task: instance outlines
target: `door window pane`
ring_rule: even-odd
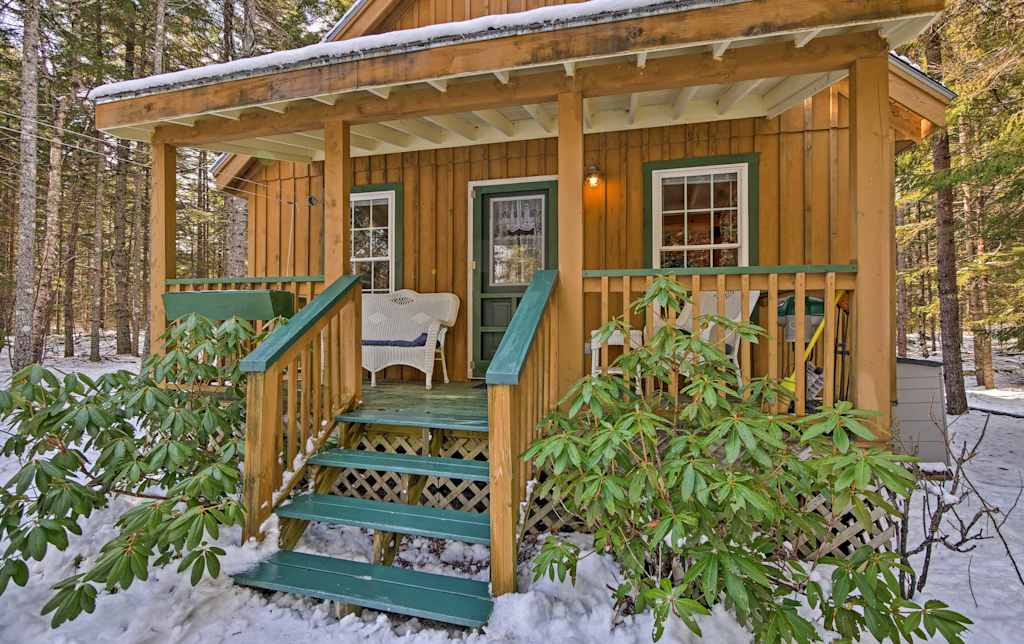
[[[495,197],[489,200],[489,232],[491,257],[490,286],[524,286],[528,284],[536,271],[544,268],[545,232],[544,228],[545,210],[545,197],[541,195]]]

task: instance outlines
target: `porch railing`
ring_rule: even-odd
[[[267,289],[290,291],[296,299],[296,311],[312,300],[324,287],[324,275],[288,275],[286,276],[231,276],[219,278],[188,278],[168,279],[164,282],[167,292],[234,290]]]
[[[334,281],[287,322],[275,330],[253,351],[240,362],[241,370],[248,374],[243,499],[247,514],[243,538],[260,537],[260,526],[302,476],[307,458],[319,450],[331,434],[336,414],[345,410],[361,398],[361,287],[357,277],[346,275]]]
[[[542,417],[557,404],[557,309],[554,292],[558,278],[557,271],[547,270],[535,274],[507,329],[487,371],[489,434],[491,550],[491,589],[495,596],[516,591],[517,548],[520,505],[526,498],[528,481],[532,475],[531,467],[520,458],[536,437],[537,427]]]
[[[622,315],[630,329],[649,334],[660,322],[653,304],[638,314],[632,311],[632,303],[660,276],[668,276],[680,282],[692,298],[692,305],[682,313],[690,319],[663,321],[690,329],[696,328],[695,319],[710,312],[726,317],[729,298],[739,304],[739,319],[746,322],[752,319],[767,331],[756,347],[746,340],[733,349],[744,382],[755,376],[766,375],[774,379],[786,379],[794,395],[793,411],[800,416],[808,411],[806,380],[808,362],[812,363],[824,379],[821,404],[828,406],[847,395],[850,361],[849,304],[855,285],[856,267],[852,265],[798,265],[676,269],[584,270],[584,304],[591,313],[589,327],[595,330],[611,319]],[[793,325],[796,330],[807,329],[807,296],[818,298],[823,305],[823,325],[811,325],[817,337],[813,350],[807,350],[815,335],[796,332],[789,342],[779,326],[779,303],[791,295],[793,299]],[[612,348],[606,340],[598,348],[598,369],[607,372],[610,366]],[[713,329],[711,339],[724,344],[725,340],[720,329]],[[615,351],[630,351],[631,342],[621,341]],[[703,311],[700,304],[714,301],[715,310]],[[642,386],[649,389],[654,383],[645,381]],[[757,307],[744,304],[757,301]],[[593,311],[599,311],[595,321]]]

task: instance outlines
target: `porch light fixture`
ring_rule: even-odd
[[[602,177],[600,168],[595,164],[589,166],[586,171],[585,180],[587,185],[592,188],[596,188],[600,183]]]

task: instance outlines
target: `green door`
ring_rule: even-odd
[[[534,273],[557,265],[557,234],[554,215],[557,199],[557,181],[544,181],[480,187],[473,188],[474,223],[472,365],[472,377],[484,377],[491,360]]]

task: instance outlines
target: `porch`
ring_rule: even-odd
[[[299,312],[241,363],[248,376],[244,537],[261,538],[270,515],[281,516],[281,548],[291,551],[311,520],[375,529],[374,564],[313,560],[288,551],[254,570],[243,583],[471,625],[485,622],[491,597],[516,590],[520,514],[534,472],[519,458],[536,437],[537,425],[575,381],[592,370],[609,371],[617,352],[632,350],[631,342],[593,344],[590,333],[618,314],[643,337],[664,323],[692,329],[706,312],[759,323],[769,334],[763,343],[730,342],[741,377],[790,378],[796,416],[843,399],[879,413],[876,435],[888,440],[895,379],[892,167],[897,142],[919,141],[934,123],[892,96],[905,91],[887,51],[927,27],[943,4],[937,0],[900,3],[776,2],[678,3],[664,12],[689,12],[685,20],[669,20],[649,7],[612,16],[589,14],[587,2],[567,22],[539,23],[531,10],[500,29],[466,22],[459,36],[434,42],[403,35],[396,50],[362,52],[354,45],[282,57],[272,70],[233,66],[107,89],[97,110],[99,126],[111,134],[153,142],[152,332],[162,332],[166,318],[161,297],[166,290],[278,289],[292,293]],[[465,306],[451,333],[448,359],[458,382],[426,392],[419,383],[365,385],[361,368],[363,291],[454,292]],[[180,146],[232,153],[222,187],[250,200],[249,276],[197,281],[175,275],[176,148]],[[490,586],[389,568],[404,533],[490,544]],[[672,277],[688,290],[694,304],[678,319],[627,308],[659,276]],[[369,481],[368,470],[391,491],[386,500],[338,500],[337,489]],[[417,507],[431,481],[448,479],[461,507]],[[505,247],[495,242],[496,202],[517,198]],[[366,436],[384,426],[416,449],[386,449]],[[426,600],[408,588],[443,592],[444,601]],[[780,314],[792,317],[792,341],[779,324]],[[808,396],[811,373],[822,381],[819,394]],[[810,302],[820,307],[820,320],[810,323]],[[313,493],[292,495],[304,480]],[[455,440],[462,451],[440,452]]]

